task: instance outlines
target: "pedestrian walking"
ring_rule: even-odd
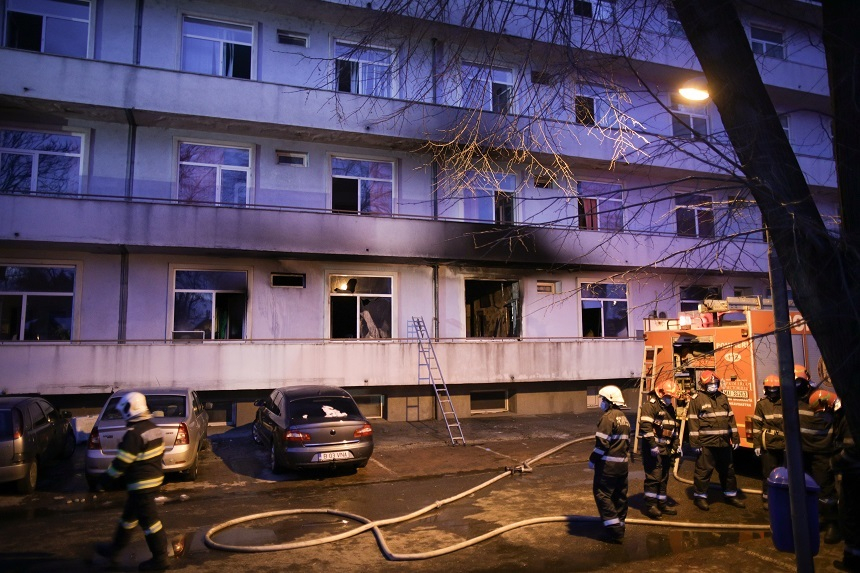
[[[768,486],[767,481],[773,469],[785,466],[785,436],[779,375],[770,374],[766,377],[763,384],[765,396],[758,400],[752,420],[752,435],[755,455],[760,457],[762,470],[762,503],[766,510],[768,506]]]
[[[596,445],[589,459],[594,471],[593,492],[597,508],[610,542],[621,542],[625,533],[625,524],[628,508],[628,459],[630,428],[629,422],[621,408],[627,408],[622,394],[618,387],[610,385],[601,388],[598,393],[601,398],[600,406],[604,413],[598,422],[595,437]]]
[[[673,379],[667,379],[657,383],[645,399],[640,409],[639,433],[643,465],[645,474],[644,487],[645,515],[656,520],[661,520],[663,515],[676,515],[677,511],[668,505],[667,488],[673,460],[680,452],[679,426],[673,401],[679,397],[679,387]]]
[[[697,454],[694,476],[694,504],[699,510],[709,511],[708,490],[711,476],[715,468],[718,473],[725,502],[735,507],[744,508],[746,504],[737,498],[738,490],[733,461],[733,450],[739,446],[740,441],[734,414],[726,396],[719,389],[720,381],[712,371],[706,370],[700,374],[699,390],[691,399],[688,412],[689,434],[690,445]]]
[[[143,530],[152,558],[139,564],[140,571],[160,571],[168,568],[167,537],[159,518],[155,498],[163,481],[162,459],[164,451],[163,432],[150,419],[151,415],[144,395],[135,391],[122,396],[116,408],[129,426],[121,441],[117,455],[106,472],[102,476],[102,486],[105,487],[118,477],[125,476],[127,495],[126,502],[112,542],[97,544],[96,552],[115,564],[120,551],[128,544],[135,528],[139,525]]]

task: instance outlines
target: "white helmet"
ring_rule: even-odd
[[[621,407],[626,407],[626,405],[621,390],[617,386],[611,385],[602,387],[597,394],[615,405]]]
[[[145,420],[151,418],[145,396],[138,392],[130,392],[122,397],[117,405],[117,409],[120,413],[124,420],[131,421],[136,421]]]

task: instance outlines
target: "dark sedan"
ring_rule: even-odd
[[[350,467],[359,468],[366,466],[373,452],[373,430],[348,392],[340,388],[329,386],[299,386],[275,389],[267,398],[254,402],[258,409],[252,431],[254,441],[270,449],[269,461],[271,470],[276,473],[286,469]]]
[[[76,436],[70,425],[70,412],[59,413],[47,400],[37,397],[1,397],[0,402],[0,482],[15,481],[19,493],[31,493],[35,488],[40,464],[57,458],[66,459],[72,456],[76,447]]]

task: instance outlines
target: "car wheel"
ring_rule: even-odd
[[[17,489],[19,493],[24,494],[32,493],[35,489],[38,475],[38,462],[35,460],[29,464],[26,475],[24,477],[17,481]]]
[[[270,451],[270,460],[269,458],[271,472],[276,474],[281,473],[282,467],[278,461],[276,453],[276,446],[273,439]]]
[[[199,473],[199,451],[195,456],[192,466],[183,472],[184,477],[186,481],[196,481]]]
[[[61,455],[61,459],[68,459],[72,457],[75,451],[77,442],[74,432],[70,429],[66,434]]]
[[[253,424],[252,425],[252,438],[255,443],[259,445],[262,445],[263,441],[261,436],[260,435],[258,427],[256,423],[255,423]]]

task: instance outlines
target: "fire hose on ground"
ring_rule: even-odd
[[[518,528],[539,524],[559,522],[567,523],[580,522],[600,523],[600,518],[594,516],[564,515],[533,518],[515,522],[453,545],[421,553],[395,553],[390,550],[381,531],[382,527],[406,522],[459,500],[514,474],[531,472],[533,464],[571,445],[594,439],[593,435],[574,439],[552,448],[526,461],[520,466],[508,468],[502,473],[476,486],[449,498],[435,502],[411,513],[398,517],[372,521],[362,516],[334,509],[293,509],[272,511],[244,516],[215,525],[206,532],[204,542],[209,548],[227,551],[249,553],[279,551],[311,547],[346,539],[371,530],[385,558],[392,561],[407,561],[428,559],[452,553]],[[251,546],[220,543],[212,539],[216,534],[229,528],[248,522],[277,517],[304,514],[320,514],[333,515],[362,524],[346,532],[308,540],[277,544]],[[770,529],[770,525],[757,525],[726,523],[706,523],[659,521],[632,518],[625,521],[628,525],[657,525],[664,527],[685,529],[766,531]],[[677,463],[675,473],[677,479]]]

